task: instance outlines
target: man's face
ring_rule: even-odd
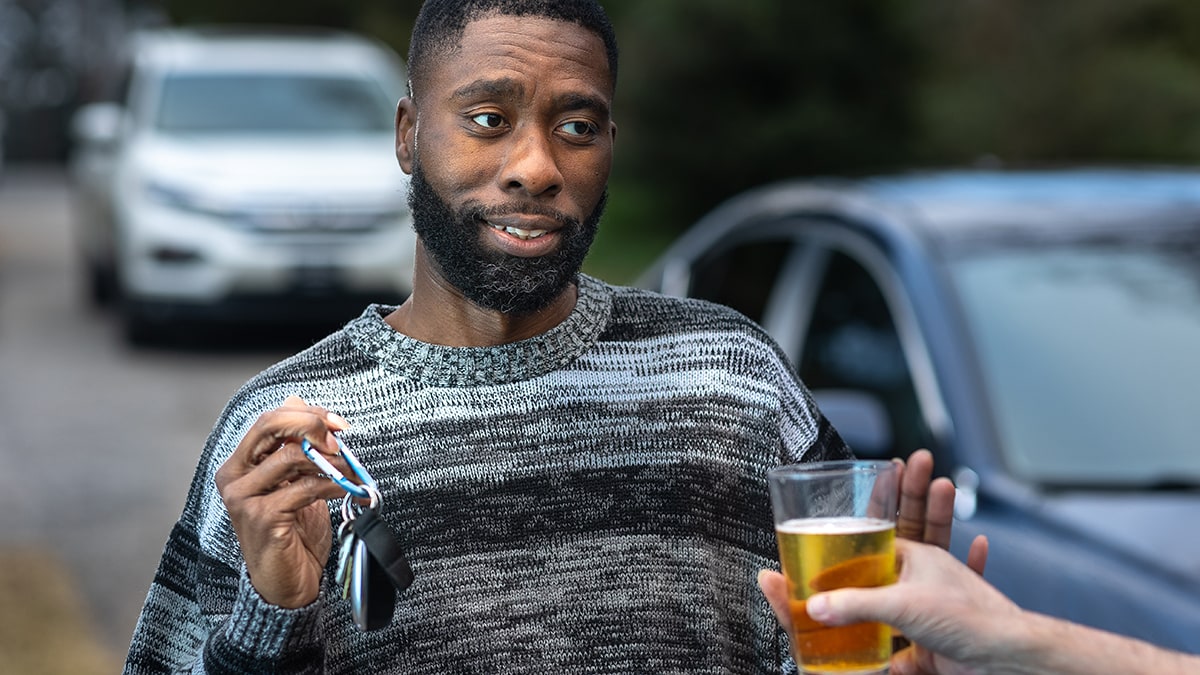
[[[415,124],[400,122],[397,151],[403,168],[413,174],[410,197],[416,228],[441,277],[474,303],[489,309],[520,314],[539,310],[560,295],[578,272],[602,213],[615,131],[610,112],[611,82],[602,41],[590,31],[569,23],[538,18],[497,16],[468,23],[460,49],[432,66],[415,90]]]

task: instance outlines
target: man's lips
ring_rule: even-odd
[[[536,239],[560,228],[560,224],[555,220],[549,217],[520,214],[504,215],[486,218],[484,222],[495,230],[506,233],[522,240]]]

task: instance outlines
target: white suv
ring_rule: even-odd
[[[161,29],[136,36],[129,61],[128,82],[121,104],[97,103],[82,107],[73,122],[77,143],[71,164],[77,187],[78,239],[94,298],[117,298],[131,340],[145,339],[176,319],[338,319],[358,313],[365,301],[396,302],[410,293],[415,236],[406,204],[407,180],[394,158],[393,124],[395,105],[404,90],[405,72],[396,53],[366,38],[345,33],[223,29]]]

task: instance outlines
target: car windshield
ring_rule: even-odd
[[[332,134],[389,132],[392,128],[392,106],[379,85],[369,79],[298,74],[193,74],[171,76],[164,81],[155,127],[167,133],[277,133]]]
[[[974,336],[1003,451],[1012,471],[1045,484],[1121,487],[1137,485],[1184,486],[1200,484],[1200,251],[1200,242],[1125,242],[1119,245],[1110,242],[1087,245],[1045,245],[976,253],[953,263],[952,270],[970,329]]]

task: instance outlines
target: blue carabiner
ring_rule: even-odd
[[[325,473],[332,480],[347,492],[355,497],[366,499],[371,497],[370,491],[365,487],[352,482],[320,453],[308,440],[304,439],[302,443],[302,449],[305,455]],[[377,484],[361,463],[347,447],[339,437],[334,435],[340,454],[363,484],[379,490]]]

